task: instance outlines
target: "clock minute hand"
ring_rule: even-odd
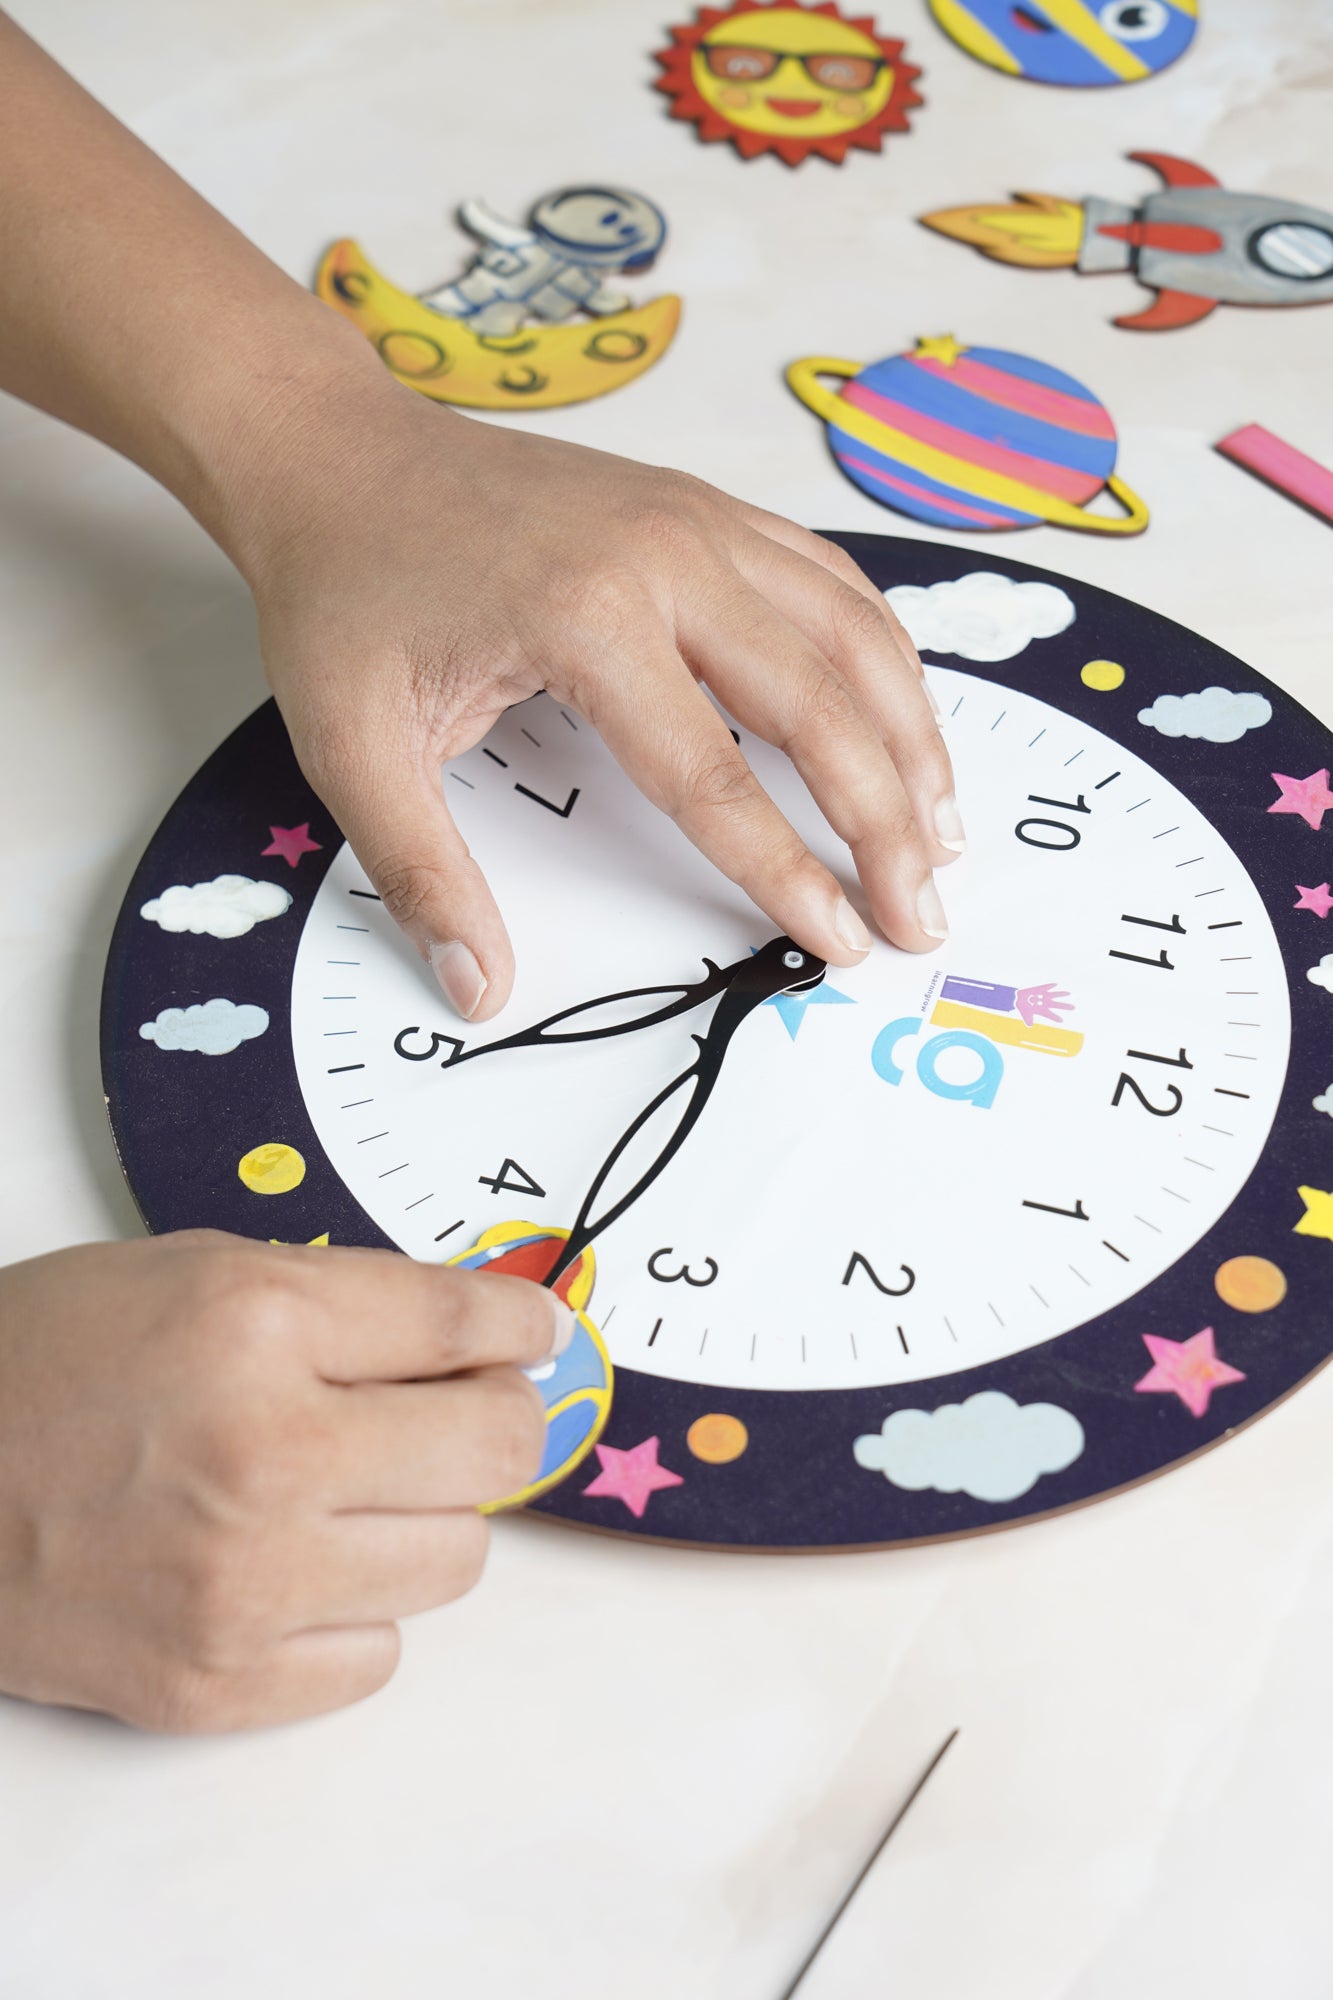
[[[594,1177],[559,1256],[543,1283],[551,1287],[597,1236],[618,1220],[663,1172],[698,1121],[719,1078],[727,1049],[740,1026],[756,1008],[779,993],[807,990],[819,984],[826,973],[826,962],[802,950],[785,936],[774,939],[756,953],[727,969],[728,979],[706,1033],[693,1037],[699,1051],[694,1063],[667,1084],[633,1120],[617,1140]],[[685,1096],[680,1116],[658,1153],[627,1192],[594,1217],[595,1206],[612,1172],[644,1126],[680,1092]]]
[[[506,1037],[469,1049],[457,1038],[439,1038],[454,1040],[454,1052],[440,1066],[447,1069],[492,1053],[529,1047],[556,1046],[616,1037],[664,1022],[687,1012],[731,988],[738,977],[771,950],[798,951],[789,938],[777,938],[760,952],[722,968],[705,957],[706,974],[700,980],[629,989],[578,1003]],[[564,1026],[621,1002],[653,999],[667,994],[675,997],[648,1011],[596,1027]]]

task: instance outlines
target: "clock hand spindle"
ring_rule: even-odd
[[[706,1033],[693,1037],[699,1051],[693,1063],[665,1086],[636,1116],[617,1140],[594,1177],[557,1260],[542,1283],[550,1288],[594,1239],[620,1218],[663,1172],[698,1121],[719,1078],[727,1049],[740,1026],[756,1008],[779,993],[807,990],[819,984],[826,973],[826,962],[798,948],[788,937],[779,937],[727,970],[729,977]],[[679,1119],[651,1162],[627,1192],[594,1219],[593,1210],[611,1174],[642,1129],[679,1092],[689,1092]]]

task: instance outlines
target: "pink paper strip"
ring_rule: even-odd
[[[1291,498],[1333,523],[1333,472],[1259,425],[1252,424],[1241,427],[1218,442],[1216,449]]]

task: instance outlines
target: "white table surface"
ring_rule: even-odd
[[[963,1733],[804,1988],[809,2000],[1159,2000],[1332,1994],[1329,1667],[1333,1627],[1333,1375],[1324,1375],[1227,1447],[1137,1492],[1034,1528],[906,1553],[797,1559],[696,1554],[574,1534],[532,1520],[500,1523],[485,1583],[459,1608],[415,1620],[392,1687],[351,1713],[243,1739],[156,1741],[103,1721],[0,1701],[0,1992],[9,2000],[257,2000],[622,1995],[638,2000],[768,2000],[779,1992],[891,1811],[951,1726]],[[780,385],[781,366],[803,352],[878,358],[934,331],[1035,353],[1088,381],[1116,414],[1123,474],[1153,508],[1149,534],[1129,545],[1044,529],[958,545],[1018,556],[1131,594],[1232,648],[1329,719],[1331,531],[1207,449],[1237,423],[1260,421],[1333,464],[1332,312],[1219,312],[1190,330],[1137,336],[1107,322],[1146,299],[1129,278],[1010,271],[914,226],[916,212],[1024,188],[1133,197],[1153,178],[1121,157],[1136,146],[1197,158],[1229,185],[1333,205],[1333,8],[1324,0],[1204,0],[1200,42],[1175,70],[1133,89],[1049,92],[977,67],[942,37],[919,0],[885,0],[878,17],[927,72],[914,131],[843,167],[746,164],[667,120],[647,59],[673,9],[662,0],[14,0],[18,18],[286,267],[306,278],[326,241],[353,233],[400,283],[426,287],[456,270],[465,244],[447,215],[469,193],[514,213],[562,182],[603,177],[639,186],[666,207],[673,235],[651,287],[681,291],[687,315],[669,358],[621,395],[531,419],[533,427],[685,467],[813,523],[913,534],[836,473],[816,422]],[[103,1120],[95,1028],[104,951],[131,865],[178,786],[263,693],[248,596],[221,556],[162,491],[97,446],[12,403],[0,407],[1,975],[0,1255],[136,1230]]]

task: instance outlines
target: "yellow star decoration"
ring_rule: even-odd
[[[326,1232],[310,1240],[305,1247],[329,1247],[329,1234]],[[271,1244],[275,1247],[301,1247],[284,1243],[282,1239],[269,1239]]]
[[[1312,1187],[1302,1186],[1297,1190],[1305,1206],[1306,1211],[1294,1227],[1294,1232],[1327,1239],[1333,1242],[1333,1192],[1325,1192]]]
[[[936,360],[949,368],[968,350],[965,344],[960,344],[952,334],[942,336],[919,338],[912,358]]]

